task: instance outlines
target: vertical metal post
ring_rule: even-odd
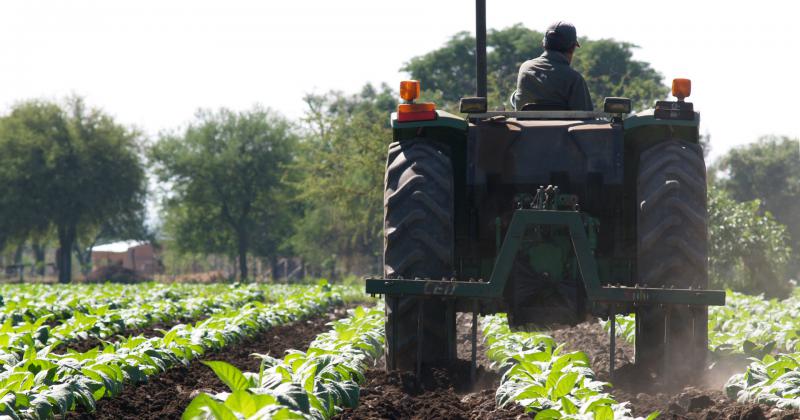
[[[392,312],[391,316],[392,342],[392,347],[394,348],[389,349],[388,354],[390,356],[387,361],[389,365],[390,370],[396,370],[397,368],[396,364],[398,341],[398,331],[397,333],[398,326],[397,311],[399,307],[399,297],[394,297],[389,298],[393,301],[390,309]]]
[[[478,308],[478,303],[476,299],[473,305],[472,319],[471,342],[471,354],[470,377],[471,383],[475,384],[476,380],[477,360],[477,330]]]
[[[449,361],[454,361],[457,357],[456,341],[454,324],[455,322],[455,303],[453,299],[446,299],[446,327],[447,351],[447,356]]]
[[[665,328],[663,361],[662,374],[665,384],[669,385],[669,377],[668,373],[671,366],[670,357],[671,359],[671,353],[670,348],[671,344],[670,340],[671,332],[671,313],[672,305],[666,305],[666,309],[664,328]]]
[[[417,299],[418,312],[417,317],[417,341],[416,374],[417,380],[421,383],[422,380],[421,375],[421,371],[423,352],[423,344],[424,346],[423,337],[424,333],[423,328],[423,316],[424,300],[420,299]]]
[[[609,372],[610,380],[614,381],[615,369],[616,341],[616,318],[615,307],[612,303],[609,317],[610,327],[610,349]]]
[[[486,47],[486,0],[476,0],[476,62],[477,84],[477,89],[476,96],[481,97],[487,97],[487,70]]]

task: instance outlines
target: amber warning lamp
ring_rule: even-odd
[[[682,101],[691,94],[691,80],[683,78],[677,78],[673,79],[672,86],[672,95],[676,97],[678,101]]]
[[[691,80],[683,78],[675,78],[672,83],[672,95],[676,97],[678,101],[657,101],[654,111],[654,116],[656,119],[675,120],[686,120],[690,121],[696,118],[692,103],[685,101],[685,98],[689,97],[691,93]]]
[[[400,81],[400,95],[404,103],[398,104],[397,115],[397,121],[402,122],[417,121],[432,120],[436,119],[437,115],[435,111],[435,105],[432,103],[414,103],[414,100],[418,98],[420,94],[420,85],[419,81],[413,80]]]

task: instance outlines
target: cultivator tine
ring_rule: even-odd
[[[398,328],[398,321],[396,312],[394,313],[391,319],[392,338],[392,342],[394,346],[398,346],[398,336],[397,332]],[[397,368],[396,364],[397,350],[393,348],[389,353],[390,357],[388,358],[388,362],[390,370],[396,370]],[[392,297],[393,311],[397,311],[399,307],[399,297]]]
[[[417,330],[417,346],[416,369],[416,374],[417,380],[421,383],[422,380],[421,375],[422,366],[423,348],[423,337],[424,333],[423,326],[423,314],[424,302],[422,299],[418,299]]]
[[[455,317],[455,311],[454,309],[455,303],[451,298],[446,301],[447,308],[446,317],[446,324],[447,344],[448,348],[447,350],[448,360],[452,362],[457,358],[456,341],[454,336],[455,332],[451,327],[455,321],[453,318]]]
[[[670,381],[671,376],[669,375],[671,363],[671,350],[670,348],[671,344],[670,340],[671,332],[671,319],[672,305],[666,305],[665,313],[664,332],[665,332],[664,339],[664,348],[663,361],[662,374],[665,384],[666,385],[670,385],[671,379]]]
[[[612,382],[614,380],[615,372],[615,365],[616,343],[616,316],[615,305],[611,305],[609,317],[610,327],[610,349],[609,372],[609,376]]]
[[[472,317],[471,340],[471,354],[470,377],[471,383],[475,384],[476,380],[477,360],[477,330],[478,308],[477,301],[476,301],[473,308]]]

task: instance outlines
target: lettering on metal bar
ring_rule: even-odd
[[[458,285],[454,282],[450,282],[446,283],[434,281],[429,281],[425,283],[424,292],[427,295],[453,295]]]
[[[640,290],[634,289],[628,289],[624,291],[625,297],[635,302],[642,302],[650,300],[650,296],[646,291],[639,289]]]

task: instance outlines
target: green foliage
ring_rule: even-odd
[[[487,354],[493,365],[503,373],[500,386],[496,392],[497,406],[502,406],[515,402],[525,407],[526,412],[535,414],[535,419],[632,419],[627,403],[617,403],[604,389],[609,383],[596,381],[594,373],[589,366],[589,360],[586,354],[579,352],[562,353],[563,345],[559,345],[549,336],[539,333],[511,332],[505,315],[495,315],[482,318],[483,332],[488,348]]]
[[[720,159],[715,166],[719,173],[718,182],[721,188],[729,192],[730,196],[737,201],[759,200],[761,208],[772,214],[777,221],[787,227],[793,249],[793,262],[795,273],[800,272],[800,140],[784,137],[764,136],[756,143],[733,149]]]
[[[111,304],[100,307],[88,304],[89,314],[84,315],[76,306],[71,317],[49,328],[55,314],[46,315],[33,322],[15,322],[12,314],[0,327],[0,351],[4,363],[0,367],[1,412],[13,418],[50,418],[73,410],[80,406],[89,411],[94,410],[96,400],[120,395],[125,385],[145,382],[147,377],[187,363],[211,350],[218,350],[273,326],[292,322],[327,311],[331,305],[343,303],[337,289],[325,283],[317,286],[300,286],[214,285],[150,285],[85,287],[100,299],[105,288],[117,293],[115,301],[110,295],[101,298],[113,299]],[[171,303],[186,308],[175,319],[191,316],[192,305],[201,305],[194,310],[209,316],[193,325],[179,324],[157,336],[147,338],[142,336],[127,337],[84,352],[69,350],[62,354],[54,351],[60,342],[60,333],[69,327],[74,337],[86,338],[84,326],[102,327],[111,320],[103,317],[116,315],[127,322],[126,316],[148,313],[158,316],[160,310],[168,308]],[[50,302],[57,307],[63,290],[66,295],[80,291],[81,287],[71,285],[61,289],[41,287],[35,302]],[[235,386],[241,386],[244,380],[227,371],[226,378]],[[124,313],[117,312],[116,304],[123,306],[130,303],[132,312]],[[120,297],[118,292],[126,290],[135,296]],[[262,303],[268,297],[276,297],[277,303]],[[246,399],[238,399],[240,407],[249,403]],[[195,295],[205,295],[204,302]],[[4,286],[8,292],[15,286]]]
[[[143,213],[146,178],[137,145],[140,134],[115,122],[112,117],[97,109],[87,108],[81,98],[72,97],[63,104],[44,101],[29,101],[16,104],[10,114],[0,119],[0,225],[0,243],[3,237],[23,238],[40,235],[52,226],[57,232],[61,253],[59,280],[67,283],[71,278],[71,252],[76,240],[115,218],[130,218]]]
[[[227,109],[221,109],[215,112],[202,110],[197,113],[197,120],[179,134],[165,134],[150,150],[150,156],[155,164],[155,171],[161,181],[172,186],[172,195],[165,200],[165,227],[179,249],[184,252],[219,253],[238,255],[241,279],[248,278],[246,254],[254,249],[264,256],[274,255],[282,237],[288,234],[286,219],[285,191],[282,181],[286,174],[286,166],[291,160],[298,140],[289,122],[271,110],[255,107],[248,111],[238,113]]]
[[[360,257],[366,260],[366,265],[376,266],[380,258],[383,208],[382,201],[384,168],[387,148],[392,136],[388,123],[388,115],[396,105],[395,94],[384,84],[379,90],[367,84],[360,94],[348,96],[338,92],[330,92],[325,95],[310,95],[305,98],[308,108],[304,121],[306,130],[294,168],[294,183],[302,209],[302,218],[298,221],[295,234],[291,241],[294,250],[313,266],[330,270],[338,260],[344,264],[344,273],[351,273],[355,264],[354,258]]]
[[[654,101],[667,96],[668,88],[662,83],[662,76],[645,62],[633,60],[634,44],[607,39],[593,40],[581,38],[581,47],[576,51],[573,65],[586,79],[596,107],[600,109],[605,96],[624,96],[632,99],[634,109],[643,109],[651,107]],[[444,107],[452,107],[461,97],[474,95],[476,88],[475,74],[474,39],[468,32],[458,32],[444,46],[423,55],[412,58],[402,69],[421,81],[424,92],[434,97],[439,97],[446,103]],[[525,28],[521,23],[501,30],[490,30],[487,35],[488,88],[489,104],[491,108],[503,105],[509,106],[507,100],[515,89],[519,67],[524,61],[539,56],[543,51],[542,43],[543,33]]]
[[[790,409],[795,410],[800,409],[800,353],[784,354],[775,356],[770,354],[754,359],[745,373],[735,375],[729,379],[725,386],[725,391],[728,397],[743,403],[752,402],[776,406],[781,409]]]
[[[769,212],[762,213],[760,201],[738,202],[731,198],[725,191],[712,186],[709,190],[708,212],[709,240],[710,283],[713,288],[730,288],[737,291],[753,294],[764,293],[770,297],[779,297],[788,295],[790,288],[787,276],[787,269],[790,256],[790,249],[785,227],[776,222]]]
[[[383,308],[379,307],[368,309],[357,307],[348,318],[333,322],[331,330],[318,336],[310,345],[307,351],[291,350],[282,360],[266,355],[256,355],[262,359],[260,371],[256,373],[245,373],[225,362],[206,362],[230,389],[232,393],[222,393],[215,395],[201,394],[190,403],[183,415],[184,419],[212,419],[233,418],[264,418],[279,413],[297,418],[329,419],[345,408],[357,407],[359,395],[359,385],[365,381],[364,373],[383,353]]]

